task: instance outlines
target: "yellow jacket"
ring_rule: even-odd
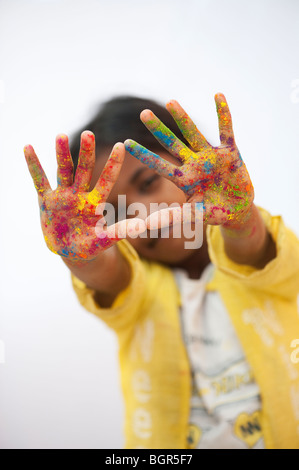
[[[180,295],[172,272],[168,267],[140,259],[136,252],[126,240],[122,240],[117,245],[131,266],[132,278],[129,286],[118,295],[110,309],[101,308],[94,300],[94,291],[72,275],[73,287],[83,307],[100,318],[117,333],[119,344],[119,353],[122,389],[125,401],[125,424],[126,448],[144,448],[161,449],[188,448],[187,438],[191,391],[191,378],[190,367],[182,336],[179,317]],[[261,270],[234,263],[225,254],[219,227],[208,226],[209,257],[216,268],[214,277],[205,288],[219,292],[230,316],[260,390],[262,403],[261,422],[266,448],[299,448],[299,362],[291,359],[295,355],[290,343],[299,338],[299,242],[295,235],[286,228],[280,216],[271,217],[266,211],[260,209],[265,222],[276,243],[277,257]]]

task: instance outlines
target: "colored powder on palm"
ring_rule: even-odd
[[[68,232],[68,225],[66,224],[57,224],[55,227],[55,231],[59,239],[64,237],[63,236]]]

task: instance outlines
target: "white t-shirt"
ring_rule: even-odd
[[[226,309],[218,292],[212,291],[205,291],[205,286],[213,274],[214,266],[211,264],[206,267],[200,279],[195,280],[188,278],[186,272],[180,269],[173,270],[181,294],[182,302],[181,318],[183,334],[192,370],[193,388],[190,407],[189,432],[188,440],[191,448],[205,449],[264,448],[264,442],[260,422],[261,401],[258,387],[254,380],[253,375]]]

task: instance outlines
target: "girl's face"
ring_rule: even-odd
[[[111,204],[113,205],[117,214],[118,195],[125,195],[127,208],[132,203],[142,203],[146,209],[146,216],[150,215],[150,203],[165,203],[169,205],[173,203],[183,204],[186,200],[185,193],[169,180],[159,175],[153,170],[149,168],[126,152],[126,156],[118,178],[107,200]],[[171,228],[168,238],[150,238],[148,230],[146,238],[137,237],[128,239],[131,244],[136,250],[141,257],[171,265],[179,264],[190,257],[197,249],[186,249],[184,245],[186,241],[192,241],[192,239],[180,238],[173,238]],[[90,188],[93,188],[105,164],[108,157],[108,153],[102,153],[97,157]],[[177,165],[178,161],[166,152],[159,151],[159,155],[163,158]],[[143,218],[141,213],[135,216]]]

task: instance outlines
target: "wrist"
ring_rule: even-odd
[[[230,220],[225,223],[221,225],[221,229],[222,233],[229,237],[234,238],[249,238],[253,236],[257,228],[257,226],[264,225],[258,210],[258,209],[253,202],[245,213],[244,211],[241,218],[240,216]]]
[[[254,204],[248,216],[241,224],[227,227],[221,226],[221,231],[224,242],[225,251],[228,257],[233,261],[239,264],[246,264],[261,269],[270,261],[276,257],[276,247],[271,235],[268,231],[263,219],[257,207]]]
[[[100,252],[96,255],[97,256],[88,259],[81,257],[77,256],[71,257],[61,256],[61,258],[65,264],[66,264],[69,269],[80,269],[84,270],[85,269],[92,268],[93,265],[98,263],[99,261],[103,262],[106,257],[107,253],[108,250],[104,250]]]

